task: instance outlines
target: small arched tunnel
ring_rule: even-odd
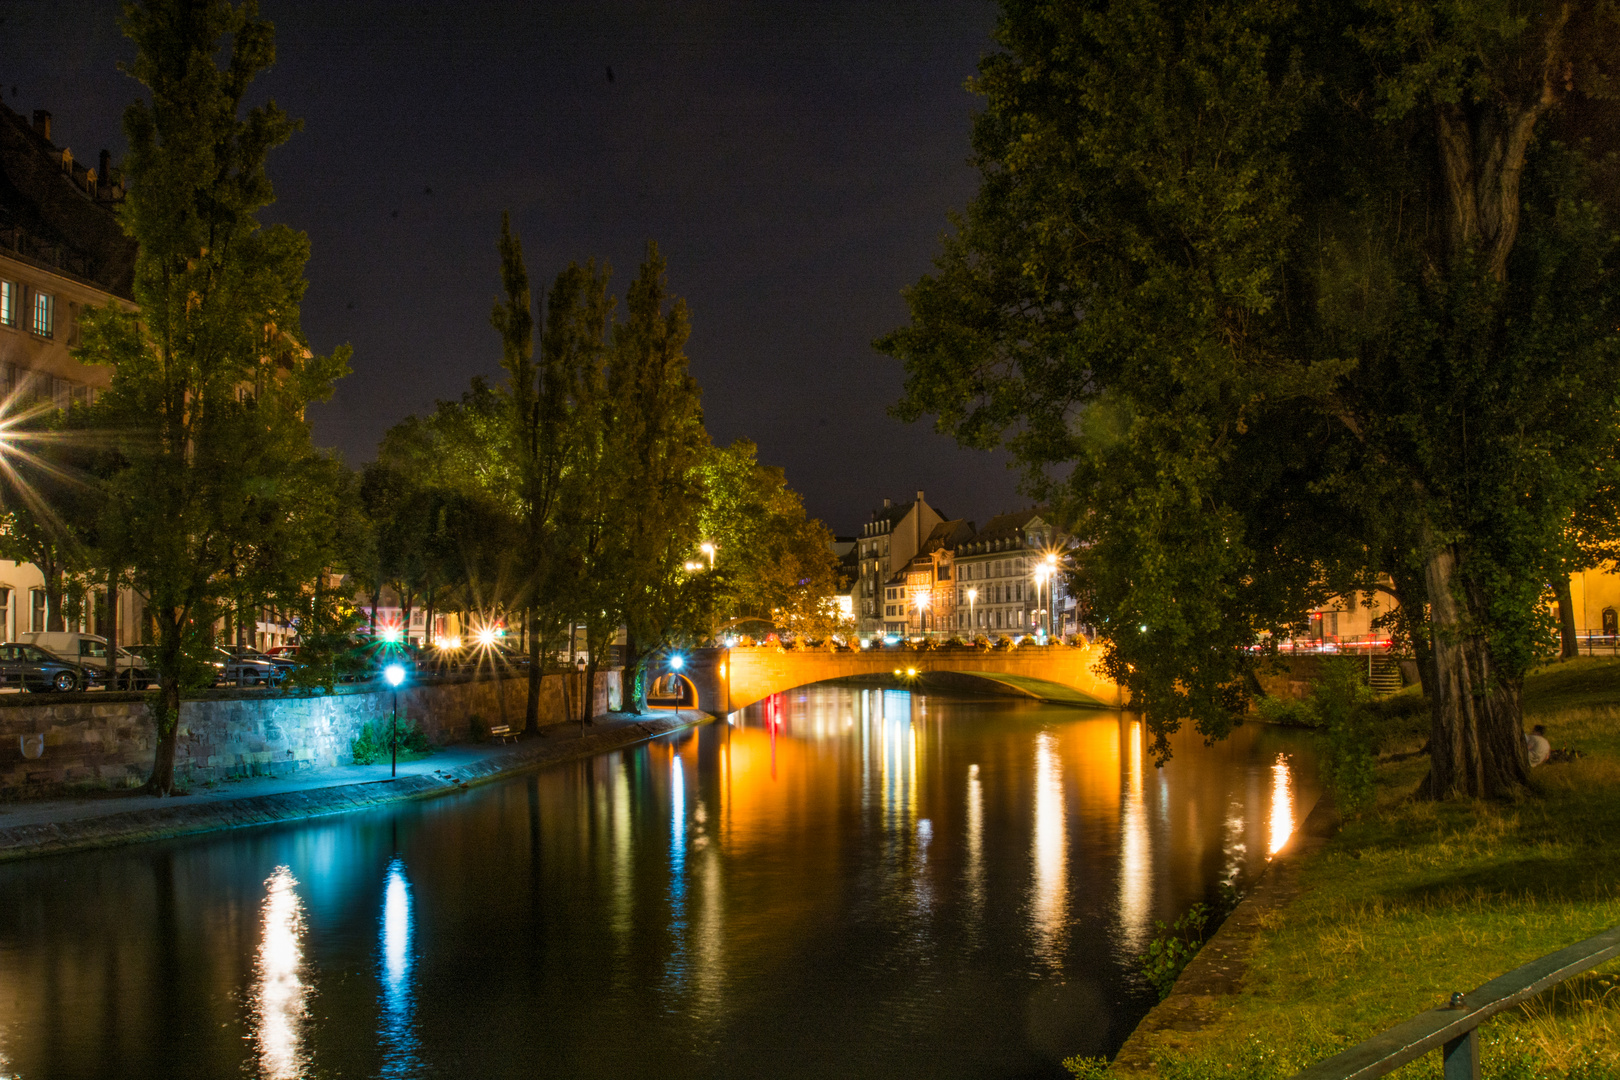
[[[1120,688],[1096,670],[1099,650],[1055,645],[1043,647],[1027,647],[1003,652],[968,648],[946,648],[917,652],[879,649],[843,651],[760,648],[694,650],[684,655],[682,671],[695,688],[698,708],[715,715],[726,715],[776,693],[819,682],[855,676],[893,676],[896,670],[923,688],[952,689],[1013,695],[1081,707],[1117,709],[1125,704]]]
[[[648,706],[655,708],[696,708],[700,697],[697,687],[689,677],[674,672],[651,675],[646,698]]]

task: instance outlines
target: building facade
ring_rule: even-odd
[[[995,517],[958,547],[956,554],[956,631],[966,636],[1013,637],[1033,634],[1049,625],[1056,636],[1074,632],[1077,616],[1074,602],[1063,586],[1064,541],[1055,528],[1034,509]]]
[[[858,635],[864,639],[906,633],[907,625],[904,570],[944,517],[925,502],[924,491],[918,491],[913,502],[896,505],[885,499],[883,508],[874,512],[856,539],[859,571],[854,596]]]
[[[109,369],[79,363],[71,354],[80,342],[80,314],[113,302],[130,308],[136,247],[124,234],[115,214],[125,190],[110,169],[108,152],[102,151],[97,169],[76,161],[70,148],[54,143],[50,113],[37,110],[30,120],[0,103],[0,419],[34,408],[67,408],[78,401],[88,403],[111,384]],[[67,610],[51,611],[43,573],[33,564],[0,559],[0,632],[8,642],[25,633],[61,629],[98,633],[105,621],[105,594]],[[136,596],[126,590],[119,594],[119,639],[122,644],[137,641],[144,611]],[[0,498],[17,497],[8,490]]]

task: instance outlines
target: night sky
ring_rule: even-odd
[[[276,24],[279,61],[259,85],[307,127],[271,159],[279,201],[271,216],[309,232],[314,249],[302,321],[316,350],[352,343],[355,369],[330,404],[311,410],[318,443],[338,447],[352,466],[371,459],[380,434],[403,416],[460,394],[473,374],[499,376],[499,342],[487,319],[498,285],[495,241],[503,208],[513,212],[537,294],[567,261],[605,257],[615,269],[614,293],[621,297],[649,238],[669,259],[671,290],[689,301],[695,327],[687,349],[715,442],[750,437],[837,533],[853,533],[885,496],[904,501],[921,487],[939,510],[979,521],[1022,504],[1003,456],[963,451],[924,424],[903,426],[885,413],[903,386],[898,365],[870,348],[871,340],[906,320],[900,289],[928,270],[950,211],[972,198],[977,174],[966,164],[970,120],[979,103],[962,85],[991,44],[995,7],[984,0],[635,3],[631,0],[412,3],[375,0],[261,0],[261,12]],[[91,161],[103,146],[122,153],[121,108],[140,91],[115,65],[130,55],[113,0],[0,0],[0,88],[15,111],[51,110],[56,143]]]

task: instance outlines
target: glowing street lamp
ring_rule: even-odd
[[[707,557],[709,564],[709,568],[711,571],[714,567],[716,551],[716,546],[711,542],[704,541],[700,546],[700,551]]]
[[[670,656],[668,666],[672,673],[679,673],[684,666],[684,658],[677,653]],[[680,717],[681,700],[682,694],[680,684],[678,680],[675,687],[676,697],[676,710],[677,718]]]
[[[397,721],[398,717],[397,698],[397,691],[405,677],[405,669],[401,663],[391,663],[384,670],[384,677],[392,692],[391,747],[391,778],[397,777]]]
[[[913,603],[917,612],[919,632],[925,632],[924,621],[929,605],[929,595],[925,592],[919,592],[914,595]]]
[[[970,638],[974,631],[974,605],[979,591],[975,588],[970,587],[966,594],[969,602],[970,612],[969,626]]]
[[[1039,626],[1039,618],[1041,611],[1041,588],[1043,583],[1049,582],[1053,573],[1053,567],[1051,563],[1051,556],[1048,561],[1037,565],[1034,572],[1036,587],[1036,621],[1038,630],[1045,629]],[[1049,631],[1045,636],[1049,636]],[[1048,586],[1048,595],[1050,591]]]

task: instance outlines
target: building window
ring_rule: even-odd
[[[46,338],[53,337],[54,317],[54,297],[50,294],[36,291],[33,296],[31,329],[34,334]]]
[[[1620,631],[1620,621],[1615,608],[1604,608],[1601,613],[1602,627],[1603,636],[1613,639]]]
[[[30,632],[44,632],[46,628],[46,604],[47,594],[43,588],[30,589],[31,608],[30,613]]]
[[[19,297],[19,289],[16,283],[8,281],[0,280],[0,325],[14,328],[17,324]]]

